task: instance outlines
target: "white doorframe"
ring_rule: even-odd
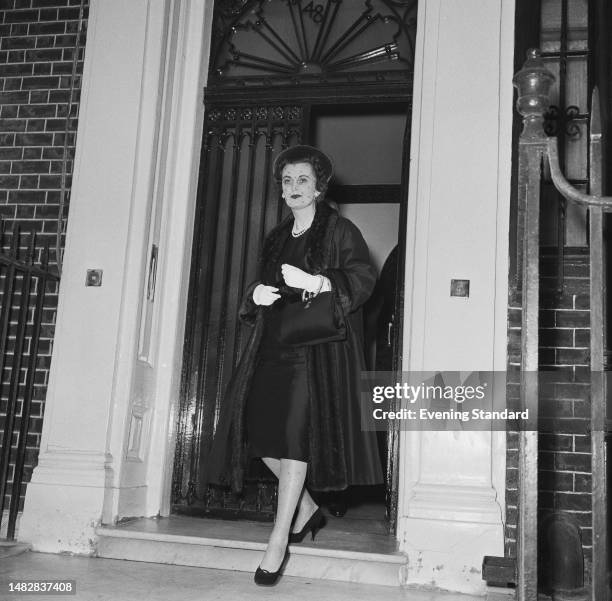
[[[192,243],[204,113],[203,92],[206,80],[210,52],[213,0],[182,0],[173,94],[174,99],[168,142],[170,148],[164,168],[167,172],[163,222],[163,263],[158,266],[161,279],[164,283],[160,293],[161,304],[157,354],[158,372],[154,413],[151,422],[147,485],[147,506],[144,515],[169,515],[174,453],[176,442],[176,420],[178,413],[189,278],[192,254]]]

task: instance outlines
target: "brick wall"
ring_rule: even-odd
[[[56,237],[59,222],[60,235],[59,246],[63,248],[63,233],[67,217],[76,132],[88,3],[80,0],[1,0],[0,5],[0,123],[0,214],[9,232],[17,225],[26,233],[36,232],[36,257],[38,260],[45,245],[50,248],[51,270],[56,271]],[[33,409],[27,440],[26,479],[30,476],[38,452],[56,314],[57,284],[51,286],[44,310],[41,346],[35,377]],[[6,385],[9,370],[3,371],[0,404],[0,427],[3,426],[7,408]],[[65,175],[65,193],[62,194],[62,171]],[[65,205],[59,221],[62,197]],[[74,64],[77,77],[72,77]],[[23,503],[24,486],[20,491]],[[75,53],[78,45],[80,49],[76,58]],[[72,94],[72,106],[68,114]],[[17,416],[21,406],[19,401]]]
[[[555,260],[544,256],[541,264],[540,335],[539,362],[541,371],[546,371],[554,385],[542,387],[540,398],[541,415],[547,419],[548,428],[539,436],[539,522],[553,512],[561,512],[569,516],[580,528],[585,559],[585,574],[589,578],[592,555],[590,438],[587,427],[590,416],[590,360],[589,271],[587,248],[566,256],[564,285],[561,294],[555,292]],[[516,544],[518,465],[518,433],[510,432],[507,437],[507,491],[506,556],[516,556]],[[514,399],[518,397],[519,370],[520,366],[521,301],[520,294],[512,293],[509,300],[508,343],[509,378],[508,396]]]

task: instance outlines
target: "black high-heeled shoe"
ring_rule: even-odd
[[[289,543],[300,543],[305,537],[307,532],[310,531],[312,540],[314,540],[317,531],[324,527],[326,523],[326,519],[320,508],[318,508],[299,532],[291,532],[289,536]]]
[[[260,586],[272,586],[276,585],[284,569],[286,563],[289,557],[289,550],[286,548],[284,557],[277,571],[273,572],[258,567],[254,576],[254,582]]]

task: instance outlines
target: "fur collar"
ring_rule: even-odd
[[[331,246],[334,232],[339,216],[336,210],[331,207],[327,202],[321,201],[317,206],[316,213],[310,228],[306,234],[306,254],[305,261],[310,273],[317,274],[327,269],[329,265]],[[271,231],[264,243],[261,257],[262,267],[266,268],[277,263],[284,245],[293,227],[294,217],[290,215]]]

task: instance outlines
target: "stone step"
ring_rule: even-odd
[[[26,543],[21,543],[14,541],[0,541],[0,559],[16,556],[31,550],[31,545]]]
[[[96,530],[98,537],[97,556],[106,558],[254,572],[260,563],[266,546],[265,542],[248,539],[249,525],[242,526],[246,540],[225,537],[203,536],[199,533],[192,534],[156,531],[145,526],[101,526]],[[289,546],[290,555],[284,573],[291,576],[392,586],[400,586],[407,567],[407,557],[399,552],[374,552],[327,548],[303,543]]]

